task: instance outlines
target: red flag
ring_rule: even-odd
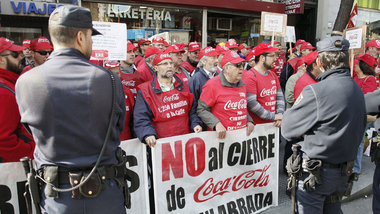
[[[356,17],[358,13],[358,4],[357,0],[355,0],[353,6],[352,12],[351,12],[350,16],[346,29],[349,29],[355,27],[354,19],[355,15]]]

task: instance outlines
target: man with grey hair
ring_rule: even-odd
[[[16,94],[21,116],[21,122],[27,125],[33,135],[37,146],[34,153],[41,193],[41,200],[40,207],[42,213],[113,213],[122,214],[126,213],[124,195],[128,187],[124,178],[125,167],[118,167],[126,164],[119,155],[120,135],[124,127],[125,113],[125,97],[120,79],[110,71],[89,62],[92,50],[92,36],[100,34],[92,25],[91,13],[89,9],[71,5],[64,5],[54,10],[49,19],[49,33],[55,49],[46,62],[21,76],[16,85]]]
[[[349,42],[341,36],[332,36],[317,43],[318,58],[316,62],[321,72],[316,79],[320,82],[306,86],[298,97],[293,106],[284,113],[281,132],[283,137],[288,141],[301,140],[298,144],[300,154],[299,158],[292,157],[288,159],[287,171],[298,179],[298,184],[296,192],[297,207],[298,213],[342,213],[340,201],[347,187],[348,176],[352,173],[353,161],[356,157],[359,145],[362,139],[366,124],[366,111],[363,93],[360,88],[350,76],[348,51],[349,47]],[[293,162],[291,160],[300,160],[301,156],[303,161]],[[298,170],[302,170],[302,175],[297,174]]]
[[[150,46],[145,52],[145,57],[144,61],[146,62],[140,62],[140,63],[137,68],[138,71],[141,75],[144,80],[144,82],[153,80],[153,75],[154,77],[155,72],[153,68],[153,60],[155,57],[160,51],[157,47]]]
[[[189,88],[191,92],[194,96],[195,104],[197,107],[198,101],[202,92],[202,88],[206,83],[208,80],[219,74],[217,71],[218,61],[218,54],[214,48],[210,47],[205,47],[207,48],[202,49],[199,54],[199,69],[197,69],[196,73],[195,71],[189,81]],[[203,124],[202,125],[203,130],[206,130],[206,126],[207,125]]]

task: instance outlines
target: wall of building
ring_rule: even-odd
[[[341,0],[333,0],[335,1],[327,0],[319,0],[318,3],[317,21],[316,34],[316,41],[321,40],[331,35],[332,30],[338,13]]]

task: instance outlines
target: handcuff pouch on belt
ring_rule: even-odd
[[[322,161],[320,160],[310,159],[305,161],[304,162],[303,167],[305,171],[309,173],[309,175],[304,181],[304,188],[307,192],[311,192],[315,191],[316,188],[322,184],[321,176],[320,175],[320,169],[322,165]]]
[[[72,198],[77,199],[79,199],[83,197],[90,198],[95,198],[104,190],[106,186],[105,179],[100,179],[105,175],[101,175],[101,170],[98,170],[104,167],[99,167],[97,172],[93,173],[93,174],[86,183],[79,187],[78,189],[72,190]],[[73,187],[81,183],[88,177],[89,173],[89,171],[79,171],[77,172],[69,172],[69,177],[70,185]]]
[[[57,187],[59,185],[58,172],[58,166],[48,166],[44,167],[42,172],[44,180],[47,181],[45,189],[45,195],[48,197],[58,198],[58,192],[53,190],[53,186]]]

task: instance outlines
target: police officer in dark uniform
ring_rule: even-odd
[[[380,212],[380,146],[379,142],[380,138],[379,133],[380,135],[380,119],[378,118],[375,123],[375,128],[377,132],[377,136],[376,140],[373,140],[371,147],[371,152],[372,161],[374,161],[376,165],[376,166],[373,179],[373,185],[372,189],[373,191],[373,195],[372,210],[374,214],[379,214]],[[369,93],[365,94],[366,107],[368,114],[373,114],[378,116],[379,118],[380,112],[380,90],[376,90],[376,91]]]
[[[302,140],[299,144],[302,156],[302,174],[298,178],[298,186],[296,193],[298,213],[342,213],[340,201],[346,189],[348,177],[352,170],[352,165],[364,132],[366,123],[366,113],[363,92],[350,76],[349,67],[349,57],[348,53],[349,41],[340,36],[333,36],[317,43],[317,49],[318,53],[317,64],[321,71],[317,78],[318,83],[305,87],[293,107],[287,110],[283,117],[281,133],[288,140]]]
[[[41,182],[41,201],[40,206],[42,213],[125,213],[123,188],[125,184],[120,176],[122,168],[118,167],[119,160],[116,152],[120,143],[119,136],[123,129],[125,116],[125,100],[122,85],[118,76],[112,76],[107,69],[89,63],[92,49],[92,35],[101,34],[93,28],[90,10],[82,7],[65,5],[58,8],[52,13],[49,19],[49,31],[55,50],[44,64],[33,69],[20,77],[16,85],[16,91],[21,117],[21,122],[26,124],[30,129],[36,142],[35,157],[36,168]],[[91,172],[96,164],[96,170],[91,175]],[[71,186],[73,191],[67,191]]]

